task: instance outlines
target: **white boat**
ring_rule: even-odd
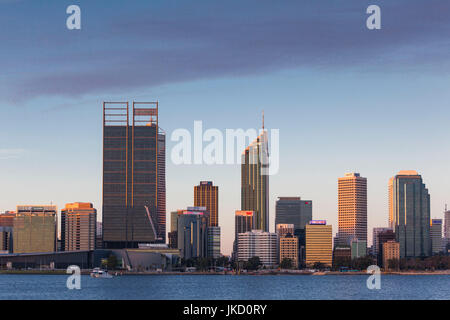
[[[95,268],[91,271],[90,275],[91,277],[98,278],[112,278],[113,276],[109,274],[107,270],[104,270],[99,268]]]

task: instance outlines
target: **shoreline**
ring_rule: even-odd
[[[247,276],[285,275],[294,276],[324,276],[335,275],[344,276],[367,275],[369,274],[364,271],[352,272],[341,272],[337,271],[321,272],[317,272],[299,271],[295,272],[289,271],[276,271],[256,272],[252,272],[236,274],[231,272],[223,273],[225,272],[177,272],[173,271],[161,272],[122,272],[122,274],[116,276],[136,276],[145,275],[143,276],[166,275],[199,275],[197,276],[206,275],[220,276],[224,275]],[[64,270],[0,270],[0,275],[58,275],[70,275]],[[450,275],[450,270],[439,270],[435,271],[384,271],[380,273],[383,275]],[[90,270],[82,270],[81,275],[90,275]],[[110,273],[115,276],[116,271],[111,271]]]

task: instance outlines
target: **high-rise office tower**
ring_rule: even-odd
[[[220,257],[221,249],[221,243],[220,239],[221,235],[221,228],[218,226],[208,226],[207,231],[207,256],[216,259]]]
[[[254,229],[262,230],[268,232],[269,230],[269,177],[268,172],[269,168],[268,153],[268,136],[263,127],[263,132],[246,148],[242,155],[241,174],[241,210],[254,211],[255,219]]]
[[[376,257],[378,255],[379,247],[379,237],[378,237],[381,232],[384,232],[389,230],[393,231],[392,230],[391,228],[381,227],[375,227],[377,228],[373,228],[373,243],[372,241],[373,249],[373,253]]]
[[[158,116],[158,102],[147,103],[133,102],[131,122],[129,113],[128,102],[104,102],[103,107],[103,240],[105,249],[118,248],[137,248],[139,243],[165,242],[165,160],[165,136],[159,127]]]
[[[431,255],[430,226],[430,196],[428,190],[423,182],[422,177],[415,171],[400,171],[397,175],[393,177],[389,184],[389,193],[391,196],[390,202],[392,206],[392,224],[396,235],[396,239],[400,244],[400,257],[418,257]]]
[[[165,243],[166,241],[166,158],[166,140],[165,132],[159,127],[158,138],[157,172],[157,226],[158,224],[157,232],[159,240],[156,242]]]
[[[359,173],[346,173],[344,177],[338,178],[338,233],[340,240],[339,242],[343,244],[349,244],[353,238],[367,242],[367,178],[361,177]]]
[[[4,253],[7,253],[12,252],[12,245],[13,225],[14,219],[16,214],[14,213],[7,212],[5,213],[0,214],[0,251]]]
[[[253,230],[247,232],[238,234],[238,260],[244,262],[248,261],[251,257],[259,257],[262,265],[269,267],[274,267],[278,262],[278,235],[275,233],[266,232],[261,230]]]
[[[321,263],[326,266],[331,267],[332,263],[332,225],[326,225],[326,221],[322,220],[312,220],[306,227],[306,265],[312,267],[316,263]]]
[[[444,235],[445,241],[446,243],[450,243],[450,210],[447,210],[447,206],[446,206],[444,214],[444,221],[445,219],[444,226]]]
[[[213,186],[213,182],[209,181],[201,181],[199,185],[194,187],[194,206],[202,207],[206,207],[210,215],[210,226],[218,227],[218,186]]]
[[[443,247],[442,228],[442,219],[432,219],[431,222],[430,229],[430,233],[432,249],[432,254],[438,254],[442,251]]]
[[[276,203],[276,208],[275,225],[282,224],[293,224],[295,230],[300,229],[304,229],[307,224],[312,220],[312,200],[303,200],[299,197],[279,197]]]
[[[187,259],[201,257],[207,257],[208,243],[208,233],[209,215],[205,207],[189,207],[178,215],[177,224],[177,239],[178,249],[180,249],[181,258]]]
[[[298,239],[298,246],[299,250],[298,255],[298,261],[303,263],[305,256],[305,227],[312,219],[312,200],[303,200],[299,197],[279,197],[276,203],[276,208],[275,225],[282,224],[294,224],[294,234]]]
[[[233,257],[237,258],[238,250],[238,235],[239,233],[243,233],[254,230],[255,220],[255,215],[253,211],[248,211],[236,210],[235,213],[235,239],[233,243]]]
[[[17,213],[14,219],[13,234],[13,252],[17,253],[52,252],[56,251],[57,233],[57,207],[52,205],[36,206],[17,206]]]
[[[82,203],[79,202],[75,203],[68,203],[62,211],[61,209],[61,251],[95,250],[96,245],[96,226],[97,214],[96,210],[91,203]]]

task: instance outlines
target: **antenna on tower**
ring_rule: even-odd
[[[264,109],[262,112],[262,128],[264,131]]]

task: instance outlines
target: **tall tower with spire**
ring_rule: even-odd
[[[268,158],[268,137],[267,132],[264,127],[264,113],[263,111],[262,122],[262,133],[246,148],[242,154],[241,175],[241,210],[254,212],[254,224],[253,228],[269,232],[269,180],[268,169],[269,165]]]

